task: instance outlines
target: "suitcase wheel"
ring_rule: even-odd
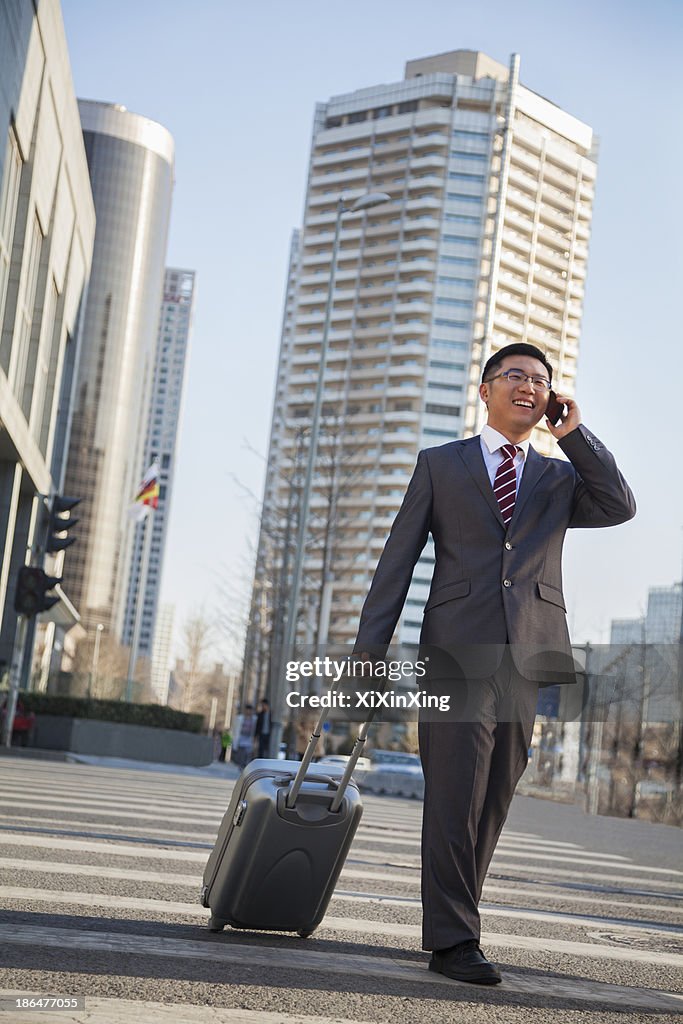
[[[217,918],[212,915],[209,920],[208,927],[211,932],[221,932],[226,927],[227,921]]]
[[[305,939],[309,937],[313,934],[313,929],[309,930],[303,929],[298,931],[298,935],[303,939]]]

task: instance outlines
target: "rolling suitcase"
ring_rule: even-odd
[[[371,718],[362,725],[347,766],[310,765],[328,711],[323,710],[301,762],[256,758],[245,767],[237,782],[204,873],[201,903],[212,910],[208,928],[219,932],[228,924],[235,928],[294,931],[307,938],[322,921],[362,814],[362,803],[352,773],[364,745]]]

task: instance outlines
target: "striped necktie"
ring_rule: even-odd
[[[507,527],[512,518],[515,505],[517,484],[516,479],[516,470],[514,464],[514,459],[518,450],[516,446],[511,444],[504,444],[499,449],[503,457],[497,469],[493,486],[504,523]]]

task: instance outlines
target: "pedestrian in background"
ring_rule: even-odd
[[[256,721],[254,713],[253,705],[246,703],[244,712],[239,723],[239,733],[236,729],[237,737],[237,742],[234,751],[233,760],[237,763],[240,768],[244,768],[248,762],[252,759],[253,754],[254,736]]]
[[[220,761],[225,762],[227,758],[227,752],[232,742],[232,736],[229,730],[225,729],[220,735],[221,747],[219,758]]]
[[[271,715],[269,703],[268,699],[262,698],[259,703],[256,717],[255,734],[258,746],[258,758],[267,758],[269,753],[271,725]]]
[[[296,755],[295,759],[300,760],[302,759],[312,735],[317,721],[317,716],[313,713],[309,711],[303,711],[297,719],[295,727],[296,731]],[[322,735],[317,743],[314,755],[314,761],[325,754],[325,741]]]

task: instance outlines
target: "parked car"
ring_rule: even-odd
[[[353,776],[360,787],[366,774],[371,768],[371,763],[369,758],[361,756],[358,760],[354,769]],[[344,767],[349,762],[349,755],[334,754],[330,754],[322,757],[316,762],[316,766],[324,766],[326,764],[335,765]]]
[[[421,761],[419,755],[401,751],[383,750],[378,749],[371,751],[369,756],[372,768],[375,769],[381,768],[385,770],[393,771],[402,770],[410,772],[422,772]]]
[[[398,751],[375,750],[370,753],[371,769],[364,777],[362,787],[365,791],[380,795],[395,795],[420,800],[424,798],[424,778],[419,755]]]

